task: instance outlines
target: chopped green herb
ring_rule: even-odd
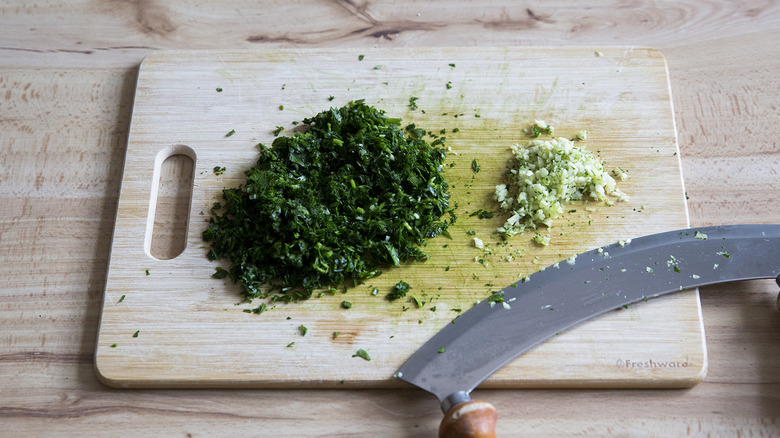
[[[113,348],[115,348],[119,345],[116,343],[112,343],[110,347]]]
[[[379,291],[380,290],[376,287],[374,287],[372,291],[371,290],[371,294],[374,296],[377,296]]]
[[[412,287],[405,281],[400,281],[393,287],[392,291],[385,297],[390,301],[394,301],[401,298],[405,297],[408,292]]]
[[[257,308],[251,309],[251,312],[255,314],[260,314],[264,313],[267,309],[267,305],[265,303],[261,303]]]
[[[340,334],[340,332],[336,331],[334,331],[332,335],[332,338],[335,340]]]
[[[445,353],[446,350],[444,346],[443,346],[439,348],[438,351],[439,354]]]
[[[133,338],[137,338],[139,336],[140,330],[136,331],[132,336]]]
[[[118,301],[118,303],[122,303],[124,300],[126,296],[126,295],[123,294]]]
[[[220,87],[217,87],[216,90],[217,92],[221,92],[224,90]]]
[[[351,357],[359,357],[367,361],[370,361],[371,359],[368,353],[364,349],[360,349]]]
[[[283,104],[279,106],[279,110],[284,110],[284,106]]]
[[[237,132],[233,129],[229,131],[225,136],[225,137],[229,137],[235,134]]]
[[[456,66],[454,63],[450,63],[449,66],[453,68]]]
[[[274,136],[278,136],[284,129],[284,127],[282,126],[276,126],[276,127],[272,132]]]
[[[730,259],[730,254],[726,251],[719,251],[715,254],[723,256],[728,259]]]
[[[302,323],[298,328],[301,334],[301,336],[305,336],[306,335],[308,331],[307,327],[305,327]]]
[[[358,57],[358,60],[361,61],[364,59],[364,55],[362,54],[361,53]]]
[[[409,98],[409,107],[411,110],[415,110],[418,109],[417,103],[416,103],[419,98],[414,96],[413,96]]]
[[[341,307],[345,309],[349,309],[352,307],[352,303],[348,301],[342,301],[341,303]]]
[[[500,291],[496,293],[495,293],[488,297],[488,301],[492,303],[503,303],[504,301],[504,291]]]
[[[216,267],[215,269],[215,273],[211,276],[216,279],[221,279],[227,277],[229,272],[226,270],[220,267]]]
[[[145,271],[145,275],[149,276],[150,274],[150,273],[149,269],[146,269]]]
[[[476,159],[474,159],[471,164],[472,171],[477,174],[480,170],[480,166],[478,164]]]
[[[382,69],[382,65],[376,65],[374,68],[374,70],[378,70]]]
[[[226,168],[225,167],[215,166],[213,170],[214,174],[218,176],[224,174],[224,173],[226,170]]]
[[[449,202],[448,185],[440,172],[445,154],[443,137],[428,144],[423,138],[425,131],[415,127],[400,129],[401,120],[356,100],[341,108],[332,108],[303,121],[310,128],[306,132],[277,137],[270,148],[258,144],[261,153],[256,165],[245,171],[246,183],[237,188],[223,189],[223,202],[215,203],[203,238],[211,247],[206,256],[211,260],[229,259],[228,277],[240,284],[245,297],[291,301],[311,297],[313,290],[346,283],[357,284],[382,272],[378,268],[429,258],[422,248],[428,239],[445,233],[450,222],[441,218],[446,212],[455,218]]]
[[[459,128],[455,127],[457,128],[453,128],[452,131],[454,133],[458,133],[460,131]]]
[[[494,217],[493,213],[489,211],[486,211],[482,209],[480,209],[470,214],[469,217],[473,217],[476,216],[480,219],[490,219]]]
[[[294,341],[292,342],[291,342],[285,347],[290,348],[296,343]]]
[[[330,101],[332,101],[336,98],[335,97],[331,95],[331,96],[328,97],[329,102]]]
[[[410,297],[412,298],[412,299],[415,303],[417,307],[418,308],[419,308],[423,307],[425,303],[415,296]]]
[[[452,87],[452,85],[451,81],[448,81],[446,84],[446,88],[449,89],[453,88]]]

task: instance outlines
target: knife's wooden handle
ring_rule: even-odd
[[[472,400],[455,405],[449,409],[441,423],[439,430],[439,438],[495,438],[495,428],[497,420],[497,413],[495,408],[489,403],[477,400]]]

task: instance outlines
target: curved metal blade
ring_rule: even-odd
[[[589,251],[533,274],[528,282],[511,285],[503,290],[505,304],[484,300],[449,324],[418,350],[399,370],[395,376],[434,394],[443,402],[453,394],[466,395],[485,379],[517,356],[546,339],[585,320],[632,303],[668,293],[722,282],[777,277],[780,273],[780,225],[734,225],[686,229],[646,236]],[[446,353],[438,353],[443,346]]]

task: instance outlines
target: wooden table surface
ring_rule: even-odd
[[[159,49],[318,47],[616,45],[652,46],[661,49],[667,58],[692,226],[779,222],[780,205],[780,5],[777,1],[588,2],[402,2],[319,1],[227,2],[131,0],[0,2],[0,267],[0,436],[363,436],[434,437],[442,414],[435,399],[416,389],[354,390],[117,390],[100,385],[93,371],[93,356],[138,64],[147,55]],[[780,316],[776,309],[778,286],[771,279],[702,288],[701,295],[710,369],[703,383],[685,390],[476,390],[475,394],[499,407],[499,436],[617,435],[622,436],[779,436],[780,430]]]

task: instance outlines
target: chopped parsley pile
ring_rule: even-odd
[[[380,273],[380,267],[428,259],[422,248],[427,239],[446,233],[450,222],[441,217],[446,213],[453,215],[449,203],[448,185],[441,173],[445,153],[443,136],[429,143],[424,140],[425,131],[411,125],[401,129],[401,119],[387,117],[385,113],[359,100],[340,108],[331,108],[303,121],[309,131],[275,138],[270,148],[258,144],[260,155],[256,165],[247,170],[245,185],[223,190],[223,202],[215,202],[203,239],[210,243],[209,260],[230,259],[229,269],[216,268],[215,278],[227,277],[240,284],[246,298],[268,298],[286,302],[309,298],[315,289],[336,287],[345,283],[357,284]]]

